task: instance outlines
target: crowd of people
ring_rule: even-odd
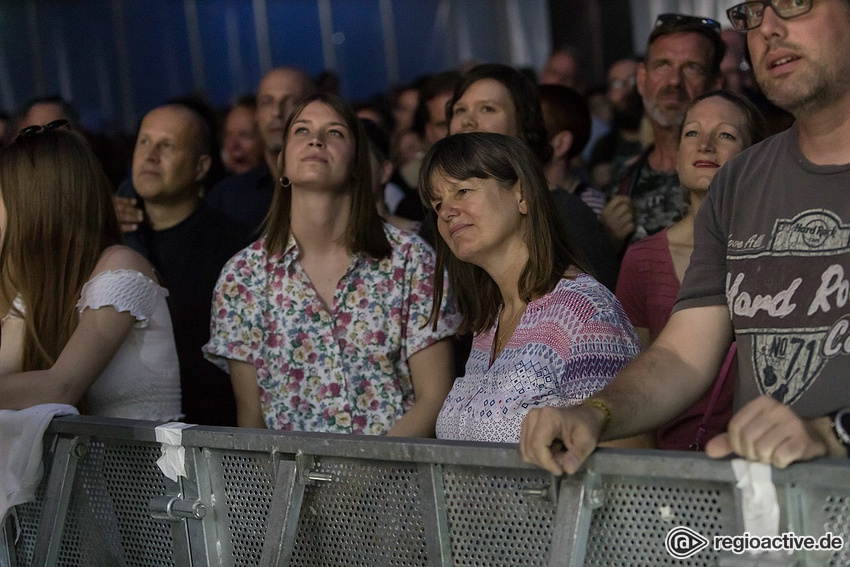
[[[55,97],[35,99],[19,112],[0,152],[0,409],[18,409],[49,402],[69,403],[92,415],[275,429],[518,443],[523,458],[557,474],[575,472],[598,444],[733,454],[778,466],[822,456],[847,457],[850,440],[848,267],[850,211],[842,192],[850,180],[850,1],[810,0],[792,3],[746,2],[728,10],[732,30],[699,15],[660,14],[641,57],[613,62],[604,87],[579,91],[580,61],[571,47],[555,49],[540,75],[491,62],[429,76],[372,100],[351,104],[291,66],[271,69],[252,93],[219,114],[195,98],[172,99],[146,113],[120,172],[122,148],[82,132],[70,103]]]

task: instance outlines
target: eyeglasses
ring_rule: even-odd
[[[59,119],[50,122],[44,125],[32,125],[25,128],[20,131],[16,139],[22,139],[29,138],[40,133],[63,128],[70,130],[70,125],[68,120],[64,119]]]
[[[680,27],[700,27],[712,30],[719,33],[721,30],[721,24],[717,21],[710,18],[673,13],[665,13],[658,16],[655,23],[656,28],[661,26]]]
[[[744,2],[729,8],[726,13],[735,30],[743,32],[757,28],[762,24],[765,9],[769,5],[777,16],[783,19],[790,19],[808,13],[812,7],[812,0],[761,0]]]

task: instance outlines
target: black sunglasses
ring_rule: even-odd
[[[44,125],[32,125],[25,128],[20,131],[16,139],[18,140],[31,137],[40,133],[63,128],[70,130],[70,124],[68,120],[64,119],[59,119],[50,122]]]
[[[655,24],[656,28],[661,26],[678,27],[700,27],[712,30],[719,33],[721,30],[721,24],[717,21],[710,18],[673,13],[665,13],[658,15]]]
[[[762,24],[764,12],[767,6],[771,7],[776,15],[783,19],[790,19],[808,13],[812,7],[812,0],[764,0],[743,2],[728,9],[726,13],[735,30],[743,32],[757,28]]]

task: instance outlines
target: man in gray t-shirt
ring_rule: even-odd
[[[850,0],[812,0],[776,6],[767,2],[757,11],[743,4],[728,10],[734,27],[746,32],[756,78],[769,99],[796,116],[795,127],[740,154],[719,172],[696,221],[694,250],[675,310],[663,332],[649,348],[622,371],[610,385],[578,406],[532,410],[523,424],[520,448],[523,458],[557,474],[574,472],[600,441],[629,436],[655,427],[680,413],[710,388],[734,335],[738,339],[739,374],[736,392],[736,411],[726,432],[707,442],[706,454],[717,458],[731,453],[779,467],[822,456],[847,457],[850,446],[847,418],[850,407],[850,221],[850,29]],[[555,439],[561,440],[566,451],[552,450]]]

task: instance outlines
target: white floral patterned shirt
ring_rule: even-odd
[[[413,405],[414,395],[407,359],[416,352],[454,333],[460,319],[450,302],[445,300],[436,332],[428,321],[431,311],[435,259],[433,250],[418,236],[384,225],[392,250],[391,256],[377,261],[358,254],[338,284],[330,308],[326,308],[298,260],[299,248],[292,236],[283,254],[269,255],[261,238],[235,255],[223,268],[214,294],[210,341],[203,347],[207,357],[226,371],[228,358],[249,363],[256,367],[262,408],[267,428],[334,433],[383,434]]]

